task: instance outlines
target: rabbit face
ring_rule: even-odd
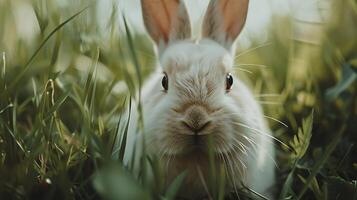
[[[179,155],[197,153],[207,153],[209,140],[213,151],[217,153],[226,153],[231,151],[235,151],[234,146],[238,146],[233,142],[241,139],[236,136],[241,127],[237,129],[236,121],[240,121],[241,118],[238,113],[242,110],[237,105],[234,95],[231,92],[230,78],[235,79],[230,74],[232,68],[233,60],[231,53],[217,43],[210,40],[202,40],[198,42],[183,41],[170,45],[163,53],[160,60],[161,65],[164,72],[163,77],[163,85],[159,100],[155,101],[156,107],[150,107],[148,112],[150,116],[146,117],[147,124],[145,128],[149,136],[149,142],[153,142],[152,146],[155,150],[165,154]]]

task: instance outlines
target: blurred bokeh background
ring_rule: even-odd
[[[155,66],[156,58],[153,52],[153,44],[144,31],[139,0],[0,0],[0,199],[173,199],[182,180],[179,179],[168,188],[164,187],[156,161],[145,158],[139,170],[135,171],[121,164],[129,116],[122,113],[130,107],[140,107],[129,100],[137,98],[137,92]],[[356,148],[357,134],[357,98],[356,90],[357,68],[357,0],[250,0],[247,23],[237,42],[236,74],[247,82],[263,107],[274,136],[290,147],[277,143],[277,182],[275,190],[277,199],[357,199],[357,152]],[[208,0],[185,0],[197,37]],[[240,197],[248,199],[263,199],[245,188],[240,191]],[[151,171],[155,178],[146,178],[146,171]],[[226,199],[238,199],[233,195],[226,195]],[[223,195],[210,194],[219,200]]]

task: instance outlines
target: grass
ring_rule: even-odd
[[[128,21],[122,28],[113,20],[119,17],[117,10],[113,9],[111,18],[105,26],[108,34],[104,37],[95,18],[95,2],[80,1],[70,4],[58,5],[54,2],[34,0],[24,3],[35,12],[32,19],[36,24],[37,30],[30,42],[24,38],[16,24],[16,9],[21,1],[2,0],[0,6],[0,199],[174,199],[185,176],[185,171],[165,189],[157,157],[143,156],[138,162],[142,164],[138,171],[122,164],[130,116],[124,112],[132,107],[141,111],[141,106],[131,99],[140,99],[138,92],[147,77],[154,68],[155,58],[148,36],[135,34]],[[356,90],[357,60],[357,1],[345,0],[334,5],[334,17],[320,25],[323,29],[318,45],[296,39],[293,31],[294,20],[288,16],[273,17],[273,22],[269,27],[268,45],[257,44],[257,38],[251,38],[252,48],[247,50],[237,49],[237,72],[252,88],[259,102],[263,105],[267,119],[276,137],[288,146],[276,142],[277,158],[277,173],[276,196],[280,199],[357,199],[357,162],[356,157],[357,125],[357,94]],[[221,186],[225,179],[223,172],[211,178],[207,185],[215,199],[224,199],[224,190]],[[246,188],[242,188],[239,192],[241,199],[265,199]],[[237,199],[228,195],[225,199]]]

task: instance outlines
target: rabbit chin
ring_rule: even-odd
[[[167,136],[166,138],[162,138],[160,144],[154,145],[150,148],[156,149],[159,146],[161,146],[161,153],[167,156],[182,157],[182,159],[195,159],[194,156],[205,157],[209,156],[209,152],[212,152],[214,154],[225,154],[230,153],[234,151],[233,144],[228,140],[224,138],[231,138],[231,136],[227,134],[217,133],[210,133],[202,135],[177,134],[177,132],[175,136]],[[159,151],[154,150],[155,153]]]
[[[169,186],[175,179],[179,175],[184,171],[187,173],[185,181],[181,186],[178,196],[183,198],[194,199],[203,199],[208,196],[205,188],[208,184],[212,175],[210,160],[213,159],[214,167],[215,171],[214,172],[217,176],[221,176],[222,171],[222,167],[226,174],[225,176],[228,180],[225,185],[226,191],[232,191],[234,187],[239,187],[239,182],[233,182],[229,178],[235,177],[236,180],[245,181],[245,175],[240,173],[244,171],[244,166],[239,162],[234,162],[239,159],[231,159],[234,157],[241,157],[240,159],[245,159],[243,154],[242,156],[236,152],[226,149],[225,152],[219,152],[222,150],[215,149],[212,157],[209,156],[207,146],[204,145],[200,146],[195,146],[187,145],[188,150],[184,151],[179,151],[175,154],[167,154],[161,157],[160,164],[164,170],[166,183]]]
[[[213,132],[205,135],[200,136],[198,141],[195,140],[193,135],[185,135],[181,134],[179,138],[175,138],[176,140],[161,141],[160,144],[153,144],[149,146],[149,152],[160,157],[160,163],[166,177],[165,179],[168,186],[178,175],[179,175],[186,170],[187,174],[185,181],[182,186],[178,196],[190,199],[200,199],[208,196],[204,185],[210,181],[212,174],[210,161],[213,160],[215,171],[214,173],[219,177],[222,172],[222,167],[226,174],[226,177],[235,177],[235,179],[239,181],[232,183],[233,179],[226,182],[226,191],[232,191],[234,186],[239,187],[239,182],[241,181],[245,182],[244,163],[246,159],[245,155],[233,148],[234,144],[230,144],[229,140],[233,141],[232,138],[224,141]],[[158,148],[165,146],[166,150],[163,151],[168,153],[158,155]],[[225,138],[230,138],[226,134]],[[209,154],[211,149],[212,154]]]

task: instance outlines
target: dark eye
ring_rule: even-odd
[[[231,73],[228,73],[226,76],[226,90],[230,90],[232,88],[233,82],[233,77]]]
[[[168,88],[168,77],[166,73],[164,73],[164,76],[162,80],[162,86],[167,92]]]

